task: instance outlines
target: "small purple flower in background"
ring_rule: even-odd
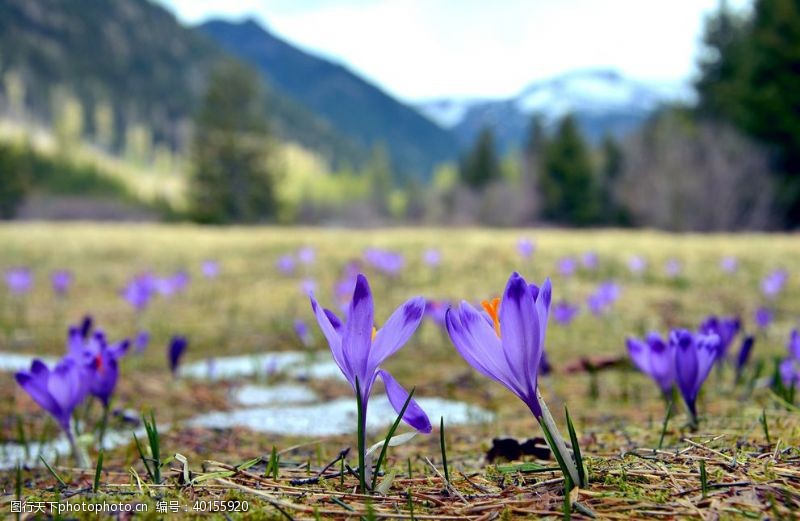
[[[278,270],[284,275],[290,275],[294,272],[296,264],[294,258],[290,255],[282,255],[277,261],[276,265]]]
[[[787,349],[789,353],[788,357],[781,362],[779,369],[782,382],[787,386],[800,386],[800,333],[796,329],[791,331],[789,341],[787,345]]]
[[[359,272],[359,268],[358,263],[353,261],[348,263],[344,268],[341,278],[335,283],[333,290],[334,298],[342,312],[346,314],[349,306],[350,298],[354,290]]]
[[[564,277],[571,277],[575,272],[577,267],[577,263],[575,259],[571,257],[564,257],[559,260],[557,264],[559,273]]]
[[[542,355],[539,366],[539,376],[545,376],[551,374],[553,370],[552,364],[549,362],[549,358],[546,351],[542,351]]]
[[[620,286],[612,281],[605,281],[599,285],[596,291],[587,297],[587,306],[594,315],[599,316],[606,312],[618,299],[621,292]]]
[[[723,271],[727,273],[732,274],[736,273],[738,269],[739,262],[737,258],[732,256],[726,256],[721,259],[720,263],[720,267]]]
[[[141,273],[133,278],[123,290],[122,295],[137,312],[143,311],[148,305],[155,293],[158,283],[155,277],[149,273]]]
[[[446,313],[451,304],[447,301],[433,300],[426,300],[424,316],[430,320],[439,327],[446,328],[445,319]]]
[[[635,256],[631,256],[628,260],[628,267],[632,274],[637,275],[641,275],[647,268],[647,262],[645,258],[636,254]]]
[[[690,414],[692,427],[697,427],[697,418],[696,401],[702,386],[715,362],[719,357],[718,353],[720,342],[719,337],[714,334],[708,335],[693,333],[686,330],[672,330],[669,340],[671,346],[675,349],[675,380]]]
[[[630,357],[638,369],[652,378],[658,385],[664,397],[669,400],[675,378],[675,345],[665,342],[657,332],[649,332],[644,341],[630,337],[626,341]]]
[[[398,252],[374,248],[370,248],[364,251],[364,258],[367,264],[383,274],[390,276],[395,276],[401,272],[405,264],[405,258]]]
[[[432,248],[426,250],[423,255],[423,260],[426,265],[432,268],[438,267],[441,263],[441,252],[437,249]]]
[[[763,294],[769,298],[775,298],[781,293],[788,279],[788,271],[781,269],[779,269],[774,271],[762,280],[761,287]]]
[[[577,305],[573,305],[566,301],[562,300],[552,306],[552,314],[555,321],[560,324],[564,325],[568,325],[572,322],[579,312],[579,308]]]
[[[582,255],[581,260],[583,267],[588,270],[593,271],[597,269],[599,265],[599,258],[597,253],[592,251],[588,251]]]
[[[6,273],[6,283],[10,292],[15,295],[22,295],[28,293],[31,289],[33,285],[33,275],[29,268],[22,267],[9,269]]]
[[[666,276],[670,278],[676,278],[681,275],[682,270],[682,266],[680,261],[673,258],[671,258],[666,261],[664,268]]]
[[[506,387],[526,404],[538,422],[551,433],[551,450],[558,451],[566,468],[562,467],[565,477],[569,475],[575,484],[582,485],[577,469],[538,391],[538,378],[543,354],[552,293],[552,287],[548,278],[541,287],[529,283],[515,271],[509,278],[502,299],[482,302],[485,315],[464,300],[458,309],[451,308],[446,315],[448,333],[457,351],[476,370]]]
[[[741,376],[743,370],[750,358],[751,353],[754,346],[755,339],[753,335],[748,335],[743,340],[736,359],[736,369],[737,381]]]
[[[71,272],[67,270],[60,270],[52,272],[51,276],[51,284],[55,294],[61,297],[66,296],[72,283],[73,276]]]
[[[316,252],[314,248],[306,246],[299,249],[297,253],[297,258],[299,262],[307,266],[311,265],[315,262],[316,256]]]
[[[757,326],[762,329],[766,329],[772,322],[774,318],[774,314],[769,308],[763,307],[759,307],[755,312],[754,316],[755,320]]]
[[[149,344],[150,340],[150,335],[148,331],[142,330],[137,333],[134,339],[134,347],[137,353],[141,353],[145,351]]]
[[[168,277],[157,279],[156,284],[156,288],[161,295],[168,297],[172,296],[176,294],[183,293],[186,289],[190,280],[188,273],[184,271],[179,271]]]
[[[208,279],[212,279],[218,277],[220,273],[220,266],[218,262],[213,260],[206,260],[202,262],[201,269],[203,276]]]
[[[723,318],[712,315],[700,324],[698,331],[703,334],[707,335],[716,334],[719,338],[719,347],[717,351],[718,355],[721,359],[726,357],[728,349],[735,337],[739,332],[741,328],[741,323],[738,317]]]
[[[306,296],[316,291],[317,285],[315,280],[311,278],[304,278],[301,283],[300,288],[303,295]]]
[[[169,367],[174,377],[177,373],[180,361],[188,346],[188,341],[186,337],[177,335],[173,336],[168,347],[167,354]]]
[[[294,329],[295,333],[301,342],[304,346],[308,347],[312,345],[312,338],[309,330],[306,324],[303,320],[297,319],[294,322]]]
[[[529,259],[533,254],[535,250],[535,245],[530,239],[524,238],[520,238],[517,243],[517,250],[520,256],[524,259]]]

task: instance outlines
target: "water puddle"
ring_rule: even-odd
[[[247,407],[258,406],[308,403],[317,401],[319,397],[310,389],[300,385],[287,384],[269,387],[253,385],[246,385],[234,390],[231,397],[233,401],[239,405]]]
[[[347,434],[355,431],[357,415],[355,400],[348,398],[343,398],[320,404],[265,407],[241,409],[230,411],[208,413],[196,417],[188,422],[190,426],[218,429],[237,427],[249,428],[254,431],[284,435],[297,435],[314,437]],[[460,425],[492,422],[493,414],[481,408],[461,402],[437,398],[429,398],[421,397],[417,401],[434,423],[443,415],[446,425]],[[367,429],[374,431],[386,430],[396,418],[396,413],[385,396],[377,396],[369,401]]]
[[[56,363],[56,359],[52,357],[42,356],[37,355],[5,352],[0,352],[0,371],[5,372],[13,372],[29,370],[32,362],[35,359],[39,359],[49,366],[51,366]]]
[[[71,447],[65,436],[61,436],[53,440],[41,443],[34,441],[28,443],[27,448],[23,445],[18,443],[10,443],[0,444],[0,470],[7,470],[15,468],[19,464],[30,468],[42,466],[40,456],[46,460],[51,465],[55,463],[57,457],[62,461],[71,461]],[[141,439],[147,437],[143,427],[123,431],[106,431],[103,442],[103,448],[107,450],[128,444],[132,442],[134,433]],[[165,432],[170,427],[158,425],[159,432]]]

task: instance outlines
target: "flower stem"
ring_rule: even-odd
[[[358,467],[359,483],[360,493],[364,494],[366,491],[366,470],[365,466],[366,454],[366,413],[362,397],[361,387],[358,378],[356,378],[356,391],[358,418],[358,432],[357,436],[358,450],[358,459],[359,463]]]
[[[79,446],[71,430],[67,430],[66,432],[73,456],[75,460],[76,466],[83,469],[90,468],[91,466],[87,455],[83,448]]]
[[[566,467],[570,478],[574,484],[581,486],[581,481],[571,453],[567,448],[555,422],[540,393],[537,388],[536,395],[542,412],[542,416],[538,420],[545,425],[551,436],[552,442],[551,450],[558,452]]]

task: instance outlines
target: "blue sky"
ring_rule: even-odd
[[[501,97],[514,95],[530,82],[580,68],[613,68],[636,79],[671,82],[686,81],[693,75],[704,15],[714,10],[720,0],[672,0],[668,3],[644,0],[182,0],[156,0],[172,9],[181,20],[192,24],[214,16],[235,19],[254,17],[289,42],[345,65],[402,99],[416,100],[440,97]],[[729,0],[729,5],[746,9],[751,0]]]

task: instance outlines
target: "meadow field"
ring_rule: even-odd
[[[800,507],[800,413],[792,391],[775,382],[778,361],[785,359],[791,330],[800,327],[800,237],[787,234],[678,235],[652,231],[528,229],[521,230],[396,228],[374,229],[237,227],[211,228],[186,225],[33,224],[0,225],[0,271],[27,269],[33,283],[23,291],[0,290],[0,410],[2,510],[8,516],[15,500],[98,504],[112,502],[147,505],[148,513],[136,517],[159,519],[164,502],[179,516],[227,519],[515,519],[544,517],[755,519],[792,517]],[[539,378],[539,388],[566,437],[564,406],[568,405],[588,473],[587,486],[573,489],[565,502],[563,478],[554,460],[545,452],[487,461],[493,438],[540,439],[543,433],[526,406],[506,389],[472,369],[459,354],[439,321],[447,306],[499,297],[514,270],[536,285],[552,279],[552,304],[577,306],[575,318],[549,319],[545,348],[552,370]],[[306,293],[338,313],[347,306],[358,271],[370,280],[378,328],[406,300],[418,294],[435,303],[409,342],[383,365],[417,399],[435,427],[432,432],[390,449],[378,490],[371,494],[357,493],[358,482],[337,457],[348,447],[347,466],[357,468],[355,408],[352,389],[339,375]],[[94,427],[103,414],[100,405],[88,399],[73,415],[92,466],[77,469],[53,421],[14,380],[14,372],[27,369],[33,356],[53,361],[65,352],[68,328],[88,314],[113,342],[128,337],[134,344],[119,364],[119,381],[111,403],[101,469]],[[666,424],[665,403],[655,383],[631,364],[625,339],[677,328],[695,330],[709,315],[740,318],[741,329],[705,383],[698,403],[699,427],[693,431],[679,397]],[[368,444],[382,441],[396,414],[376,398],[384,393],[379,383],[370,413]],[[124,295],[126,286],[143,273],[163,283],[137,312]],[[159,428],[159,455],[151,454],[140,417],[152,414]],[[188,346],[175,372],[170,371],[167,350],[175,335],[185,336]],[[737,374],[734,361],[747,335],[754,336],[753,353]],[[54,292],[50,276],[63,269],[71,272],[71,282],[61,296]],[[586,302],[613,283],[613,296],[593,310]],[[440,415],[445,421],[446,466],[439,433]],[[777,289],[769,285],[775,273],[787,274]],[[248,502],[248,512],[222,512]],[[62,517],[94,518],[94,514],[73,512]],[[757,325],[757,310],[771,318]],[[134,431],[144,447],[144,459],[133,437]],[[154,465],[161,467],[158,481],[151,474]]]

